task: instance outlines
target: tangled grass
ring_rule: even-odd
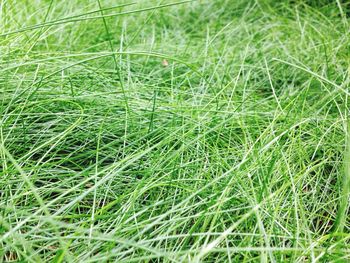
[[[44,262],[346,262],[350,260],[348,207],[350,184],[349,85],[350,77],[349,21],[345,4],[338,0],[322,5],[309,5],[302,1],[235,0],[167,1],[141,1],[136,2],[104,0],[89,1],[71,0],[1,0],[0,5],[0,176],[0,261]]]

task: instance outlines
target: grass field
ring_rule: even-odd
[[[343,1],[250,0],[203,0],[179,2],[175,0],[139,0],[135,2],[120,0],[0,0],[0,262],[293,262],[350,262],[350,214],[348,205],[350,188],[350,123],[349,119],[350,47],[350,30],[349,6]]]

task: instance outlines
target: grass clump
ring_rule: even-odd
[[[0,260],[28,262],[296,262],[348,262],[349,258],[349,119],[349,24],[347,4],[341,1],[313,4],[306,1],[246,1],[242,0],[194,1],[139,1],[135,2],[102,0],[90,1],[14,1],[1,1],[0,16],[0,161]]]

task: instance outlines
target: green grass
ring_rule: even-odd
[[[344,1],[331,1],[205,0],[178,2],[170,0],[139,0],[134,2],[105,0],[0,0],[0,262],[335,262],[350,262],[350,214],[349,210],[350,174],[350,128],[349,113],[350,53],[349,8]]]

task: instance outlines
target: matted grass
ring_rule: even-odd
[[[350,260],[349,238],[350,140],[349,107],[350,59],[349,22],[346,3],[331,0],[329,4],[308,4],[302,1],[247,1],[240,0],[164,1],[60,0],[1,0],[0,5],[0,242],[0,261],[44,262],[346,262]]]

